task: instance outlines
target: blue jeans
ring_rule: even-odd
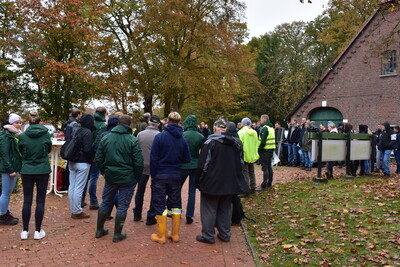
[[[84,189],[90,169],[90,163],[83,163],[69,162],[69,167],[70,175],[69,177],[70,183],[68,191],[68,195],[70,204],[70,207],[72,214],[79,214],[82,212],[81,203],[82,197],[82,193]]]
[[[186,217],[193,217],[194,215],[195,204],[196,194],[196,179],[197,169],[181,169],[181,189],[188,176],[189,176],[188,198],[188,199],[186,211]]]
[[[178,209],[182,209],[181,198],[181,181],[179,176],[168,177],[168,175],[160,175],[160,176],[153,178],[151,186],[152,189],[153,205],[157,215],[162,215],[166,208],[167,203],[166,198],[168,196],[168,204],[169,208],[174,209],[174,208]]]
[[[364,163],[365,169],[365,173],[370,173],[371,171],[371,161],[369,160],[365,160]]]
[[[303,163],[303,165],[305,165],[304,156],[304,154],[300,147],[301,146],[296,146],[296,147],[298,158],[299,163]]]
[[[390,175],[390,155],[392,150],[384,150],[382,151],[383,153],[383,159],[382,164],[383,162],[383,168],[384,174],[386,174]]]
[[[18,178],[18,174],[14,177],[10,177],[9,173],[1,173],[2,179],[2,190],[0,198],[0,215],[4,215],[7,213],[11,194],[15,186],[16,182]]]
[[[142,214],[143,206],[143,201],[145,192],[149,178],[149,175],[143,174],[142,175],[141,179],[138,183],[137,187],[137,191],[135,195],[135,206],[133,210],[134,215],[135,214]],[[148,218],[155,217],[155,213],[154,208],[152,202],[152,195],[151,197],[150,202],[150,206],[147,215]]]
[[[304,159],[304,166],[307,167],[312,167],[313,164],[311,160],[311,151],[303,151]]]
[[[376,168],[379,169],[382,167],[383,153],[384,152],[378,149],[376,149]]]
[[[298,157],[297,144],[288,144],[288,149],[289,157],[288,162],[294,165],[296,165],[298,162]]]
[[[396,163],[396,172],[394,173],[398,173],[396,174],[400,173],[400,150],[395,150],[394,152]]]
[[[98,164],[92,163],[90,167],[90,170],[88,180],[85,185],[82,196],[82,201],[86,200],[85,199],[88,185],[89,185],[90,205],[94,205],[98,204],[98,199],[96,194],[97,188],[98,176],[99,178],[100,171],[97,165]]]
[[[106,213],[110,212],[114,204],[116,194],[118,193],[117,215],[126,215],[134,193],[134,189],[138,181],[134,180],[129,183],[110,183],[105,180],[102,196],[102,202],[100,206],[99,210]]]

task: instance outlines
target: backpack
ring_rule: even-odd
[[[253,222],[253,223],[257,223],[252,219],[247,217],[244,212],[243,209],[239,196],[235,195],[233,195],[232,198],[232,223],[235,224],[240,224],[242,219],[247,219]]]
[[[70,139],[67,140],[63,145],[60,153],[62,158],[70,161],[75,162],[79,159],[81,147],[82,147],[81,140],[79,140],[79,134],[82,129],[81,127],[73,127]]]

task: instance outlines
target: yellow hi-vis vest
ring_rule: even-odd
[[[276,147],[275,132],[274,128],[271,127],[267,125],[264,125],[263,128],[265,127],[268,128],[268,135],[266,141],[266,146],[265,144],[264,149],[275,149]],[[260,140],[261,142],[261,137]]]

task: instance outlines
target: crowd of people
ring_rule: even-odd
[[[273,179],[272,159],[277,147],[277,131],[282,127],[277,122],[274,129],[268,115],[263,114],[257,124],[244,117],[238,126],[223,116],[215,121],[211,131],[203,121],[199,126],[196,115],[189,115],[183,122],[179,113],[171,112],[167,118],[161,120],[158,116],[147,113],[132,130],[132,117],[118,112],[109,117],[105,107],[99,107],[95,110],[88,109],[84,113],[77,109],[72,110],[70,119],[63,124],[66,143],[76,143],[78,149],[72,160],[68,160],[69,180],[68,195],[72,219],[85,219],[91,216],[82,210],[86,206],[85,195],[89,192],[89,209],[98,210],[95,237],[100,238],[108,234],[109,230],[103,227],[106,220],[115,219],[113,242],[123,241],[127,235],[122,231],[135,190],[133,218],[136,223],[142,219],[144,197],[147,184],[151,180],[151,197],[145,225],[157,225],[157,231],[150,236],[151,240],[163,244],[169,239],[178,243],[182,212],[182,188],[188,178],[188,199],[186,209],[186,224],[193,223],[196,199],[196,188],[201,192],[200,208],[202,231],[195,239],[200,242],[211,244],[215,243],[215,227],[218,231],[217,238],[224,242],[230,242],[230,229],[237,196],[254,194],[257,190],[266,190],[272,187]],[[0,132],[0,171],[2,175],[2,189],[0,199],[0,225],[15,225],[20,221],[9,212],[10,197],[20,172],[22,179],[24,201],[22,211],[23,228],[20,236],[23,240],[29,238],[29,224],[35,184],[37,189],[36,200],[34,239],[42,239],[47,234],[41,227],[44,216],[46,192],[51,171],[48,154],[53,147],[47,128],[43,126],[37,113],[31,113],[29,119],[30,127],[21,133],[22,117],[12,113]],[[328,130],[303,118],[300,126],[295,119],[290,124],[286,140],[288,144],[288,166],[296,166],[308,171],[312,165],[310,132],[328,131],[332,133],[354,131],[349,123],[338,129],[333,122],[328,122]],[[389,161],[391,152],[394,148],[397,164],[396,173],[400,173],[400,139],[399,126],[392,131],[388,123],[382,123],[377,132],[377,168],[382,167],[385,176],[390,175]],[[263,175],[262,184],[257,188],[254,167],[256,163],[261,164]],[[352,162],[353,173],[360,165],[362,175],[368,172],[368,161]],[[97,182],[101,173],[105,180],[100,204],[97,194]],[[333,163],[328,161],[326,175],[330,178],[333,174]],[[359,133],[368,133],[367,125],[359,125]],[[167,231],[167,216],[172,217],[171,231]],[[111,215],[115,205],[115,217]]]
[[[316,133],[320,132],[331,133],[348,133],[353,134],[355,133],[375,135],[376,139],[376,167],[374,172],[378,173],[382,171],[385,178],[390,177],[390,156],[393,151],[396,163],[396,169],[395,173],[400,173],[400,137],[399,126],[394,126],[393,130],[388,121],[378,125],[376,131],[372,132],[367,125],[360,124],[356,130],[351,123],[339,123],[337,127],[332,121],[327,121],[327,127],[322,123],[317,128],[315,122],[302,118],[300,125],[295,119],[290,122],[287,137],[284,141],[288,143],[288,161],[287,166],[298,167],[307,171],[310,171],[313,165],[311,151],[311,140],[308,133]],[[371,172],[371,164],[370,160],[361,160],[357,161],[350,161],[349,171],[349,175],[354,176],[358,175],[363,176]],[[326,170],[325,174],[326,178],[333,178],[333,166],[336,165],[342,168],[345,161],[339,161],[337,162],[326,162]],[[276,124],[276,129],[281,126]]]

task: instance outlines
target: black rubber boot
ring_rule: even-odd
[[[100,238],[108,234],[108,229],[106,228],[104,228],[104,224],[107,218],[109,213],[107,212],[103,212],[100,210],[98,211],[97,224],[97,228],[95,236],[96,238]]]
[[[127,215],[122,215],[116,214],[115,219],[115,224],[114,233],[113,242],[118,242],[124,240],[126,237],[126,233],[122,232],[122,229]]]

